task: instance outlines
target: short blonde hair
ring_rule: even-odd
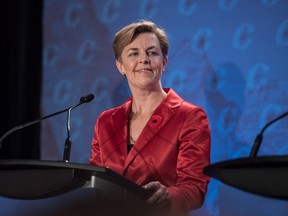
[[[165,57],[168,55],[169,45],[169,43],[167,35],[165,31],[154,23],[150,21],[145,20],[141,20],[141,21],[129,24],[116,33],[115,36],[113,43],[114,55],[117,60],[121,60],[121,56],[123,49],[135,39],[139,34],[144,33],[154,33],[158,39],[159,41],[162,53]]]

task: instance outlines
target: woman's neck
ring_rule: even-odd
[[[159,91],[142,91],[137,94],[135,93],[133,94],[132,113],[139,115],[151,115],[154,111],[166,97],[167,93],[161,88],[161,90]]]

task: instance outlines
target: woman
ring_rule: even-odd
[[[197,106],[185,101],[170,88],[163,89],[161,83],[161,77],[167,66],[169,45],[167,36],[164,30],[158,27],[152,22],[143,20],[126,26],[115,35],[113,45],[116,61],[116,66],[119,71],[127,80],[132,96],[123,105],[103,112],[98,118],[92,143],[92,151],[90,163],[95,165],[108,167],[146,189],[153,191],[153,195],[146,202],[156,206],[169,206],[170,211],[176,215],[187,214],[191,210],[200,208],[203,203],[210,177],[203,175],[203,168],[210,164],[210,132],[205,112]]]

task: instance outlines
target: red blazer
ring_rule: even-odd
[[[187,212],[192,209],[198,208],[202,206],[210,178],[203,174],[203,168],[210,164],[210,131],[207,118],[205,112],[199,107],[185,101],[180,97],[171,89],[165,89],[167,96],[154,112],[134,145],[129,153],[127,152],[128,122],[132,101],[132,97],[121,106],[105,111],[100,115],[95,126],[94,136],[92,142],[92,153],[90,159],[90,163],[95,165],[107,167],[124,176],[139,185],[144,185],[151,181],[158,181],[167,187],[172,200],[172,210],[183,210]]]

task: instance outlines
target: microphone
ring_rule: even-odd
[[[61,114],[67,111],[68,111],[67,122],[68,140],[69,138],[71,144],[70,131],[70,114],[71,110],[75,108],[84,103],[88,103],[94,99],[94,95],[91,93],[81,97],[79,102],[77,104],[65,109],[51,114],[40,118],[23,124],[15,127],[6,132],[0,139],[0,150],[1,150],[3,143],[4,139],[9,135],[14,132],[21,129],[37,123],[45,119]],[[65,145],[64,153],[65,157],[64,156],[65,161],[67,158],[69,159],[67,156],[67,152],[71,150],[68,149],[70,148],[68,145],[67,150]],[[65,151],[65,149],[66,150],[66,154]]]
[[[256,157],[257,154],[261,144],[263,137],[264,131],[271,125],[275,122],[283,118],[288,115],[288,112],[286,112],[282,114],[276,118],[269,122],[263,127],[261,131],[257,136],[255,140],[249,157]]]
[[[90,94],[85,95],[80,98],[80,103],[88,103],[94,99],[94,95],[92,93],[88,93]]]

